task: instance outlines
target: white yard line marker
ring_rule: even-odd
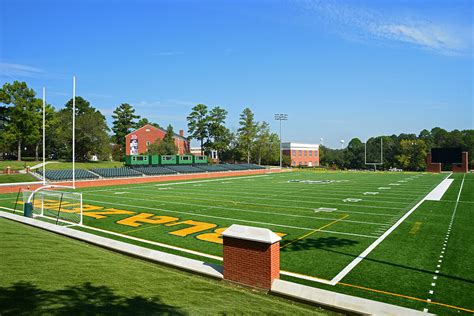
[[[397,228],[424,202],[429,194],[422,199],[413,207],[407,212],[391,227],[383,234],[376,240],[365,250],[356,258],[350,263],[340,272],[331,280],[331,284],[334,285],[341,281],[347,274],[365,258],[387,237]],[[451,173],[444,179],[447,179],[453,173]]]

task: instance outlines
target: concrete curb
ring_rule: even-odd
[[[52,232],[83,241],[119,252],[168,265],[216,278],[223,279],[222,266],[211,264],[201,261],[146,248],[115,240],[80,231],[25,217],[0,211],[0,217],[16,221]]]
[[[277,294],[301,300],[315,304],[339,310],[342,310],[353,313],[373,315],[389,315],[393,316],[398,315],[410,316],[423,315],[434,315],[431,314],[403,307],[366,299],[330,291],[324,290],[303,285],[278,279],[275,279],[272,285],[271,292]]]
[[[5,218],[69,237],[115,251],[178,268],[182,270],[186,270],[207,276],[219,279],[223,279],[223,266],[211,264],[201,261],[146,248],[80,231],[73,229],[17,215],[2,211],[0,211],[0,218]],[[405,315],[409,316],[414,315],[434,315],[398,306],[334,292],[311,287],[287,281],[276,279],[273,282],[270,292],[274,294],[307,302],[313,304],[334,309],[360,314],[377,315]]]

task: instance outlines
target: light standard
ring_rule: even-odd
[[[286,114],[274,114],[275,120],[279,120],[280,122],[280,168],[282,168],[282,147],[281,126],[282,126],[281,123],[284,119],[286,121],[288,117],[288,115]]]
[[[324,140],[321,136],[320,141],[320,145],[324,146]]]

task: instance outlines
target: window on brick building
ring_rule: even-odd
[[[310,150],[309,152],[309,156],[312,156],[313,151]]]
[[[296,156],[296,150],[293,150],[292,153],[293,156]]]
[[[302,156],[302,150],[299,150],[299,156]]]

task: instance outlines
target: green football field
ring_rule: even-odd
[[[222,254],[221,233],[232,224],[266,227],[281,235],[281,278],[296,282],[440,314],[474,313],[474,272],[472,262],[474,237],[472,236],[474,200],[474,175],[450,175],[453,182],[441,201],[420,201],[450,174],[349,172],[308,172],[278,173],[263,175],[176,182],[136,184],[106,187],[79,189],[83,194],[83,217],[85,226],[80,229],[140,245],[207,261],[220,263]],[[0,205],[9,208],[14,206],[16,194],[0,195]],[[61,208],[66,212],[75,212],[76,203],[64,200]],[[52,201],[44,206],[56,214],[58,201]]]

